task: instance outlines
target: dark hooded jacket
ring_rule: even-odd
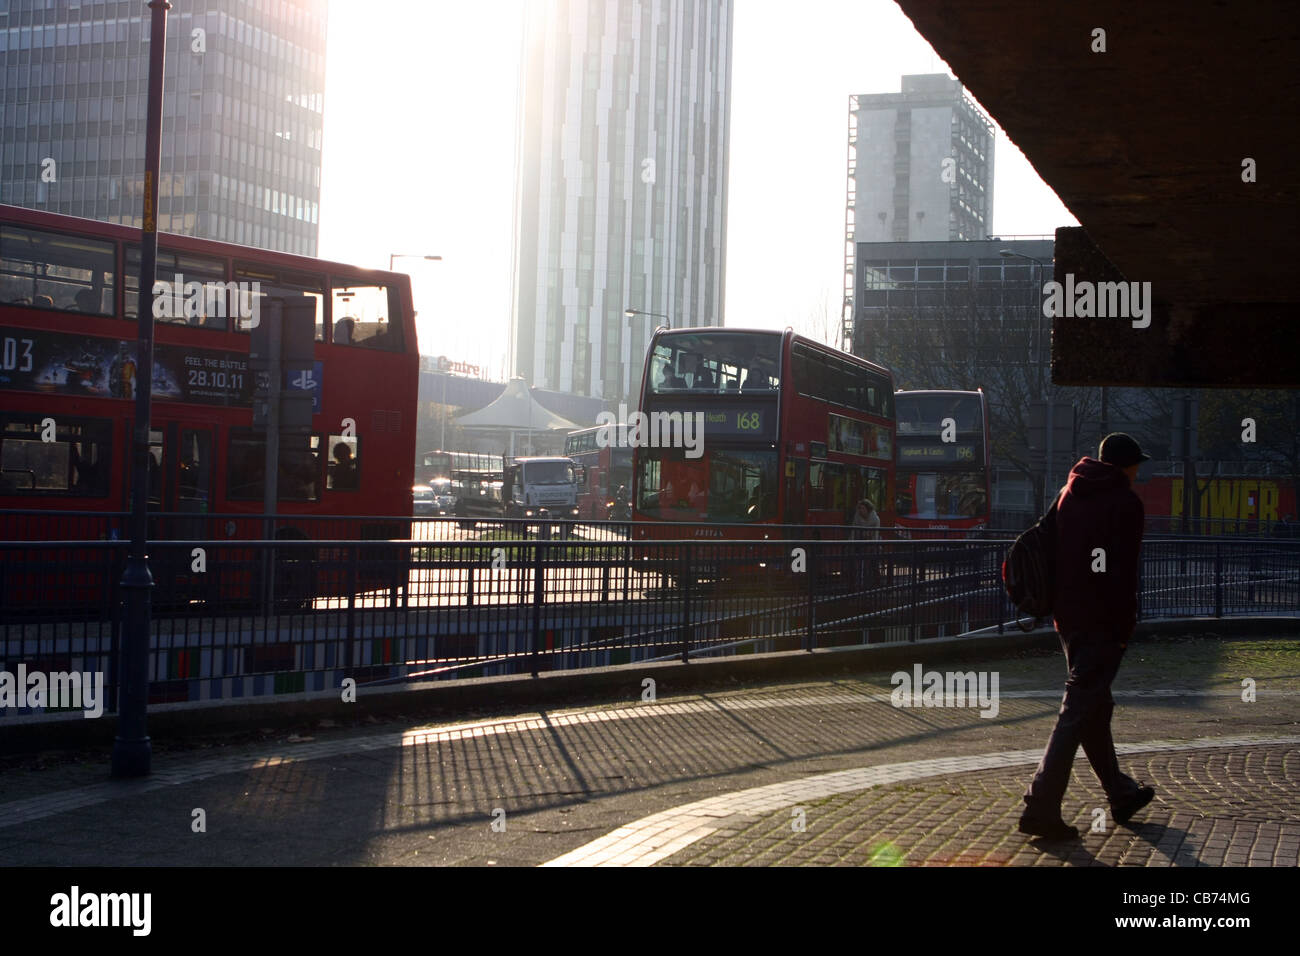
[[[1055,628],[1061,632],[1097,631],[1121,643],[1127,642],[1136,623],[1139,555],[1145,511],[1122,468],[1086,456],[1075,465],[1057,503],[1057,545],[1054,606]],[[1099,548],[1104,550],[1105,571],[1092,569],[1100,563],[1094,551]]]

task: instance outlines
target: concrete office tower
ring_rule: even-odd
[[[168,19],[158,230],[308,255],[317,251],[326,34],[326,0],[276,0],[262,4],[239,0],[173,0]],[[0,202],[106,221],[141,225],[150,13],[145,2],[51,2],[47,0],[0,1]]]
[[[964,95],[961,83],[943,74],[903,76],[901,93],[853,95],[849,99],[845,266],[845,348],[848,344],[853,306],[854,253],[857,243],[984,239],[991,231],[992,221],[995,135],[993,123]]]
[[[656,325],[679,327],[722,324],[723,312],[729,111],[733,0],[539,0],[528,4],[520,78],[511,350],[512,373],[539,387],[602,397],[612,403],[637,396],[647,342]],[[625,316],[627,308],[654,315]]]

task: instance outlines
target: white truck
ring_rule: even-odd
[[[531,457],[514,459],[505,469],[502,497],[505,517],[509,519],[536,519],[540,527],[549,528],[549,522],[567,522],[562,528],[565,532],[578,517],[578,497],[585,482],[584,469],[566,457]]]

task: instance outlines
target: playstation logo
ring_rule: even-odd
[[[302,390],[311,390],[317,388],[318,384],[314,378],[312,370],[304,370],[295,378],[291,379],[290,383],[294,388]]]

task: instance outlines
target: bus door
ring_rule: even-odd
[[[783,514],[785,525],[801,525],[807,522],[807,484],[808,462],[806,458],[798,458],[791,456],[786,459],[785,468],[785,504]]]
[[[914,487],[913,516],[924,518],[938,518],[938,513],[935,499],[937,488],[937,475],[933,473],[914,474]]]
[[[179,540],[202,539],[209,536],[205,516],[209,513],[212,501],[214,431],[212,427],[169,422],[150,430],[149,510],[169,515],[165,527],[157,526],[157,536],[164,539]]]

